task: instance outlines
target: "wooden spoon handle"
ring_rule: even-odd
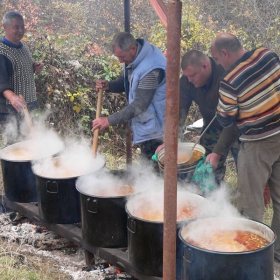
[[[101,113],[101,109],[102,97],[103,90],[101,89],[99,89],[98,94],[97,106],[96,113],[96,118],[100,117]],[[97,151],[98,141],[99,129],[97,129],[94,131],[94,135],[92,149],[93,155],[95,158]]]
[[[33,123],[28,110],[26,106],[23,110],[25,117],[25,119],[27,123],[29,130],[31,134],[34,134],[34,128]],[[24,99],[22,95],[20,93],[19,96],[23,99]]]

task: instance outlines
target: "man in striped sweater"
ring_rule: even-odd
[[[217,109],[219,122],[225,127],[230,127],[235,121],[240,131],[240,139],[242,142],[238,156],[238,188],[239,192],[238,203],[238,208],[241,214],[249,218],[262,222],[264,213],[264,202],[263,195],[265,186],[268,181],[270,189],[274,212],[271,226],[277,236],[280,236],[280,65],[278,56],[274,53],[264,48],[260,48],[247,52],[241,45],[239,41],[234,35],[227,33],[220,33],[213,41],[211,47],[211,53],[216,62],[224,67],[226,71],[220,83],[219,93],[220,97]],[[275,258],[280,261],[280,238],[278,238],[275,245]]]

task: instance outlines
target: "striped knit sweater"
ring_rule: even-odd
[[[280,133],[280,65],[278,56],[274,53],[264,48],[260,48],[244,54],[242,58],[236,62],[232,69],[226,72],[220,83],[220,90],[219,88],[220,97],[217,109],[219,113],[218,118],[219,122],[225,127],[229,126],[234,122],[236,122],[241,134],[240,141],[251,141],[264,139]]]

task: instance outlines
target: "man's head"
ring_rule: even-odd
[[[183,73],[194,86],[198,88],[203,86],[207,84],[211,76],[211,70],[212,72],[211,63],[209,57],[201,52],[196,50],[189,50],[183,57],[181,61],[181,66]]]
[[[137,42],[135,38],[130,33],[122,32],[118,32],[114,37],[111,43],[111,46],[113,54],[119,59],[119,62],[129,64],[133,61],[136,55],[137,51]]]
[[[214,59],[216,63],[222,65],[225,69],[226,70],[230,69],[236,61],[242,57],[245,52],[240,42],[233,34],[227,33],[220,33],[212,42],[210,50],[211,50],[211,54]]]
[[[5,33],[5,38],[11,42],[15,44],[19,44],[21,39],[22,39],[25,31],[24,25],[24,21],[22,15],[15,11],[9,11],[4,14],[2,21]]]

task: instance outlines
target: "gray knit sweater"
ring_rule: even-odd
[[[10,102],[3,96],[3,91],[9,89],[18,95],[22,94],[25,100],[28,104],[32,104],[37,103],[35,84],[34,78],[33,61],[31,54],[26,44],[22,43],[18,46],[12,45],[14,44],[9,44],[2,39],[0,43],[0,113],[9,113]]]

